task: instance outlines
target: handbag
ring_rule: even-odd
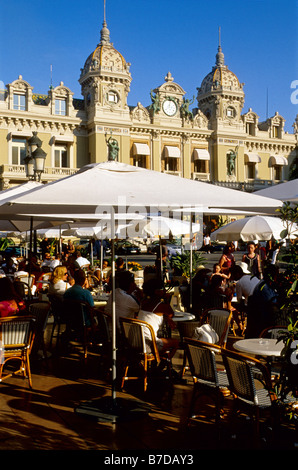
[[[212,328],[210,324],[205,324],[200,327],[195,328],[194,335],[193,333],[193,338],[203,342],[215,344],[219,341],[219,337],[215,330]]]

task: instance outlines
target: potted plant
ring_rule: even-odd
[[[283,358],[284,357],[280,376],[275,385],[275,391],[278,397],[278,401],[283,410],[285,416],[289,417],[298,425],[298,297],[297,293],[298,273],[298,237],[290,242],[288,250],[287,265],[280,280],[279,286],[281,305],[281,311],[286,312],[287,322],[287,331],[281,333],[278,339],[284,342]],[[293,224],[297,222],[298,210],[298,205],[292,205],[286,202],[283,207],[278,210],[282,219],[284,220],[287,228],[281,233],[281,238],[285,238],[292,232]],[[291,403],[289,403],[289,395],[291,398]]]

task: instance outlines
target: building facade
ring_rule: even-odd
[[[70,89],[62,82],[56,87],[51,87],[47,94],[35,94],[32,86],[21,76],[0,91],[0,189],[5,189],[26,181],[24,161],[28,151],[28,140],[36,131],[47,155],[42,181],[49,182],[73,173],[86,164],[101,162],[113,157],[118,161],[180,176],[249,191],[253,191],[289,179],[289,167],[297,155],[298,126],[294,127],[294,134],[284,132],[284,119],[278,113],[261,123],[257,114],[251,109],[242,115],[245,95],[242,84],[225,63],[223,51],[219,45],[214,66],[202,81],[196,95],[190,100],[185,98],[186,93],[168,71],[161,86],[150,91],[151,104],[145,108],[139,101],[136,106],[129,106],[128,102],[131,80],[130,65],[111,43],[109,31],[105,20],[101,30],[100,42],[86,60],[79,77],[83,99],[76,99]]]

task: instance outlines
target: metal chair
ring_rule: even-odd
[[[47,354],[44,337],[44,333],[46,328],[50,311],[51,306],[50,302],[36,302],[29,305],[29,312],[35,319],[35,337],[32,354],[36,353],[40,350],[42,350],[44,359],[47,359]]]
[[[222,356],[229,382],[229,389],[234,397],[234,412],[242,408],[247,411],[252,416],[254,423],[254,436],[258,438],[260,435],[260,429],[259,424],[261,410],[268,410],[273,425],[276,425],[277,411],[276,402],[277,398],[273,390],[269,372],[267,367],[258,360],[226,349],[222,349]],[[256,379],[256,370],[259,372]]]
[[[0,369],[0,383],[15,374],[22,374],[23,376],[28,378],[29,386],[32,390],[32,382],[30,364],[29,358],[32,348],[35,335],[35,319],[31,316],[16,316],[12,317],[8,317],[0,319]],[[20,361],[20,368],[14,371],[14,372],[3,375],[3,370],[7,363],[12,360],[15,361],[15,360]]]
[[[166,354],[163,358],[161,358],[158,350],[154,331],[151,325],[146,322],[136,319],[132,319],[120,317],[119,322],[120,320],[121,329],[126,343],[124,372],[122,378],[121,388],[123,388],[125,381],[133,379],[139,379],[139,376],[128,376],[128,370],[132,365],[137,364],[142,367],[142,375],[144,387],[144,393],[147,389],[148,381],[148,364],[153,363],[158,366],[161,362],[161,359],[165,359],[170,368],[171,364]],[[150,331],[151,338],[150,342],[146,342],[144,331],[145,328]]]
[[[181,372],[181,378],[184,375],[186,370],[188,369],[187,364],[187,360],[186,345],[185,338],[192,338],[194,333],[195,329],[196,328],[200,326],[200,322],[198,321],[179,321],[178,323],[177,321],[177,326],[179,333],[180,337],[180,341],[179,348],[183,350],[183,362]]]
[[[79,300],[64,299],[62,306],[62,320],[66,326],[65,332],[63,334],[64,343],[66,344],[72,341],[81,343],[84,351],[84,359],[87,359],[88,353],[88,346],[98,343],[94,335],[96,326],[94,321],[93,310],[91,306],[87,303]]]
[[[217,344],[222,347],[226,346],[229,330],[230,325],[232,318],[232,313],[229,309],[221,308],[209,308],[211,309],[206,309],[203,315],[202,320],[202,324],[209,323],[216,332],[218,334],[219,340]]]
[[[51,312],[50,312],[53,316],[53,323],[51,335],[50,339],[50,343],[49,347],[52,348],[53,339],[56,338],[56,348],[57,346],[58,348],[61,337],[61,326],[66,324],[63,318],[63,298],[57,295],[53,294],[47,294],[51,307]],[[56,335],[55,333],[56,329],[57,331]]]
[[[191,373],[193,377],[194,384],[193,391],[189,413],[189,419],[196,418],[197,416],[194,412],[196,403],[199,397],[204,395],[213,398],[215,405],[215,415],[216,423],[219,424],[220,420],[223,401],[223,397],[229,395],[229,383],[225,371],[218,370],[216,359],[216,355],[221,355],[221,347],[211,344],[202,342],[194,339],[187,338],[185,339],[187,350],[186,348]]]

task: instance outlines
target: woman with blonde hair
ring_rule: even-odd
[[[49,289],[49,294],[60,295],[62,299],[66,290],[71,287],[71,286],[74,282],[73,279],[69,279],[69,275],[66,267],[64,266],[57,266],[54,270],[51,277]]]

